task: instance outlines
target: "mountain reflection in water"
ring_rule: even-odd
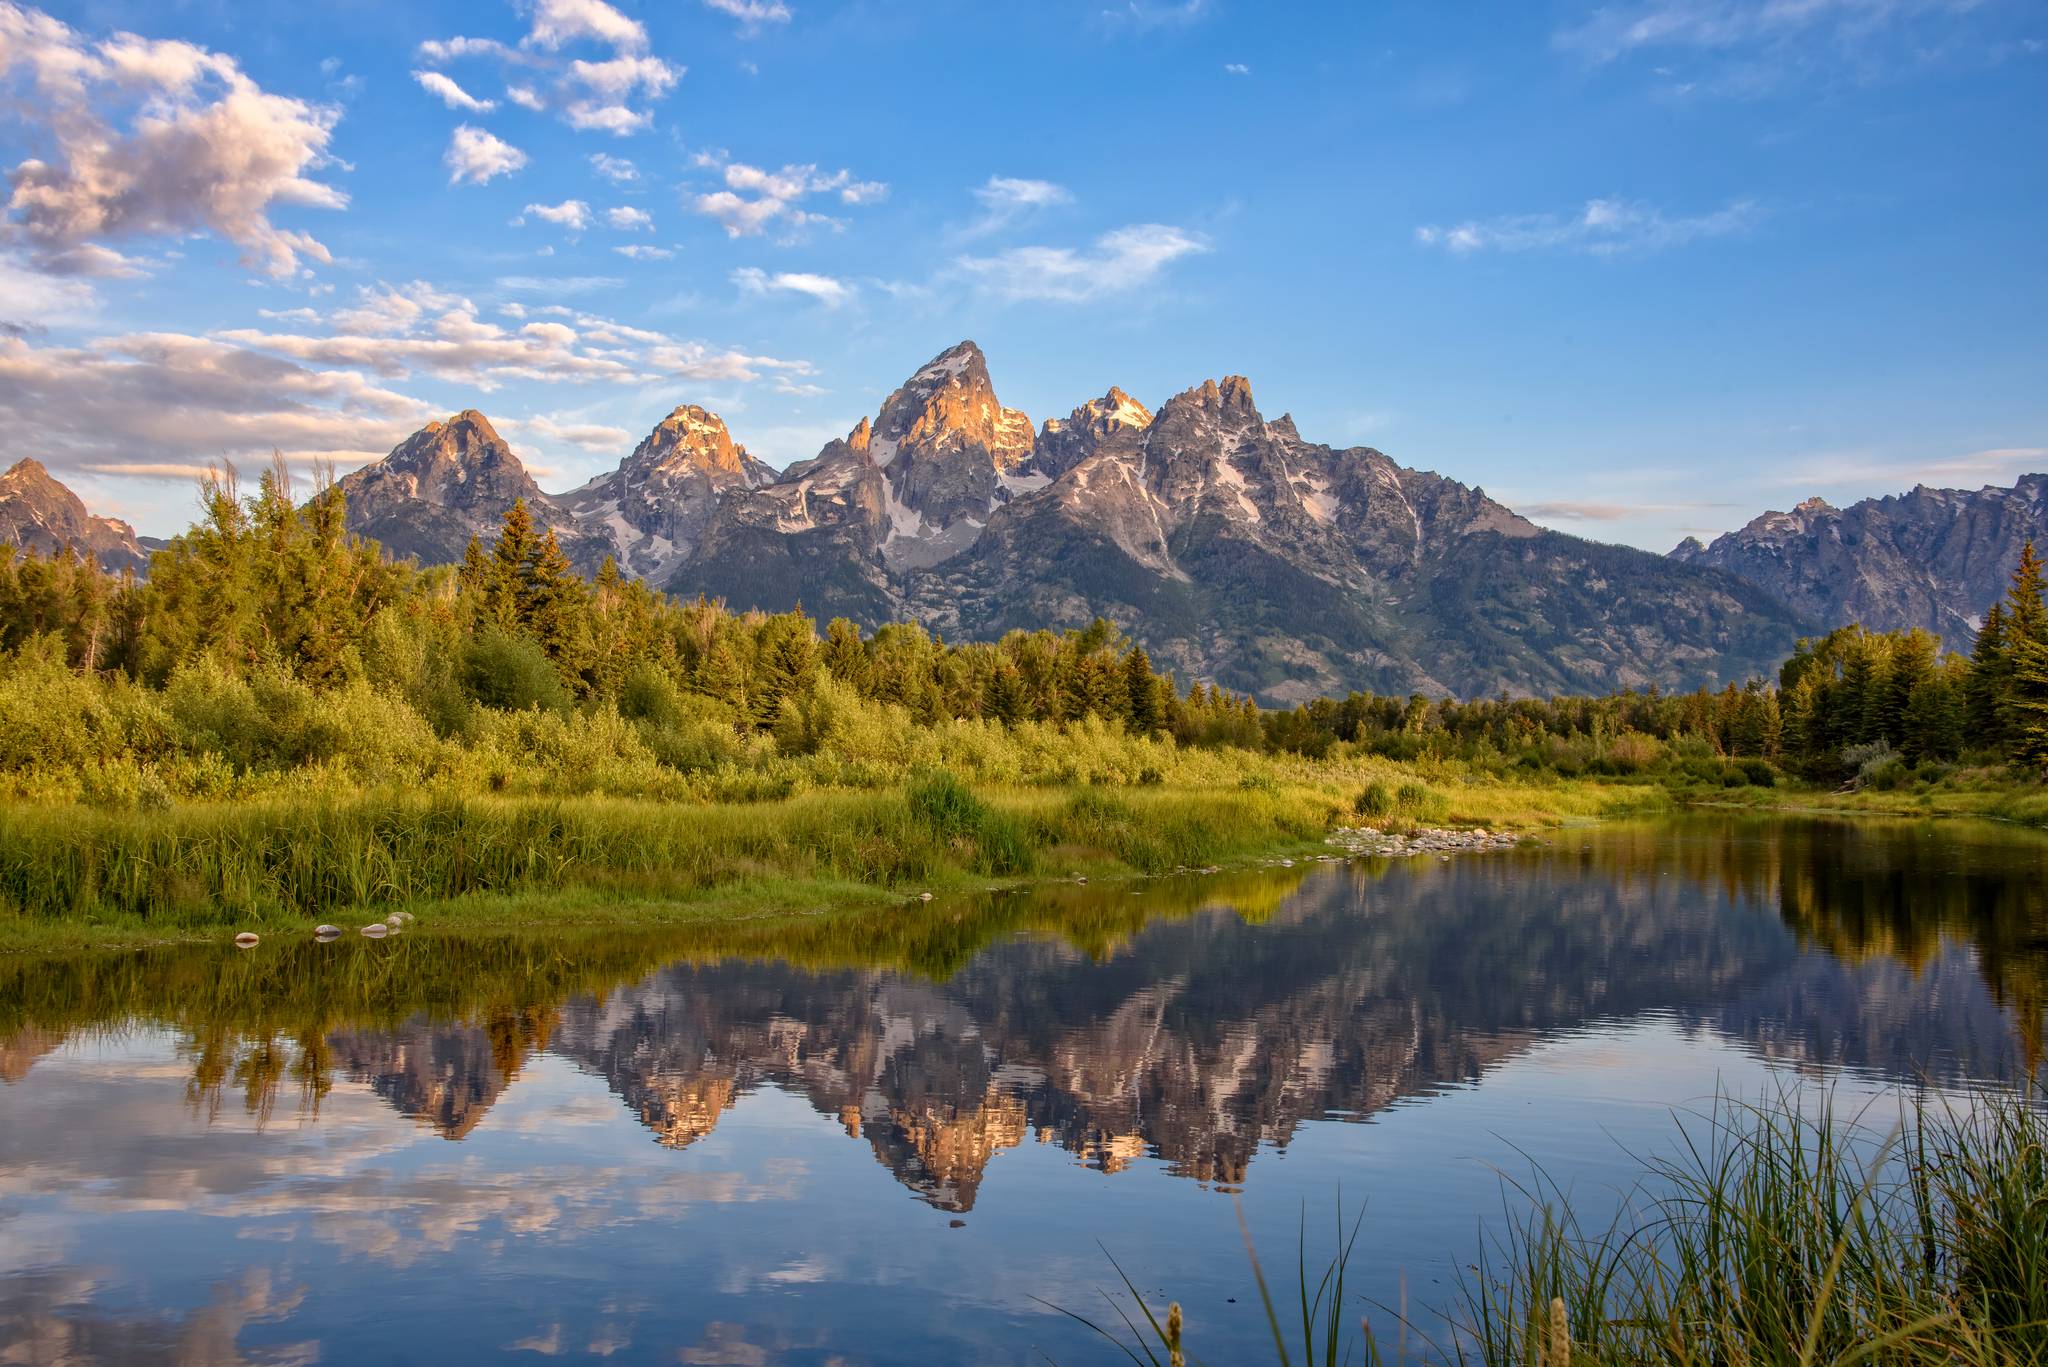
[[[308,1116],[343,1078],[452,1141],[472,1136],[539,1050],[600,1078],[659,1144],[682,1149],[711,1134],[738,1099],[767,1086],[804,1098],[932,1206],[971,1211],[997,1153],[1023,1143],[1054,1144],[1106,1172],[1154,1155],[1174,1174],[1216,1184],[1244,1184],[1261,1145],[1283,1148],[1308,1120],[1369,1117],[1402,1099],[1477,1080],[1500,1061],[1588,1023],[1658,1012],[1790,1064],[1861,1070],[1909,1083],[2013,1078],[2039,1070],[2048,939],[2037,840],[1963,827],[1729,821],[1600,830],[1501,857],[1273,869],[1215,878],[992,897],[975,908],[910,909],[874,924],[716,927],[687,944],[617,934],[556,939],[412,936],[381,943],[273,945],[236,957],[209,948],[10,962],[0,969],[0,1076],[15,1085],[73,1033],[160,1022],[180,1034],[194,1109],[211,1118],[236,1092],[248,1112],[269,1119],[285,1094]]]

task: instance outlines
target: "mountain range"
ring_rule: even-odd
[[[1041,425],[998,400],[982,350],[964,341],[925,363],[845,436],[780,473],[748,453],[714,412],[678,406],[614,470],[564,494],[545,493],[485,415],[470,409],[420,429],[384,458],[342,479],[350,528],[422,563],[452,563],[520,497],[584,572],[611,560],[673,594],[714,596],[737,609],[804,610],[866,625],[913,619],[951,638],[992,638],[1014,628],[1075,628],[1106,615],[1184,679],[1210,679],[1277,705],[1353,689],[1469,696],[1711,686],[1770,673],[1799,636],[1856,619],[1880,630],[1922,625],[1962,648],[2028,536],[2048,542],[2048,475],[1974,492],[1926,489],[1837,510],[1816,499],[1665,557],[1542,529],[1472,485],[1405,467],[1370,447],[1335,448],[1305,440],[1289,415],[1265,419],[1242,376],[1203,382],[1151,409],[1117,387]],[[114,534],[32,462],[22,463],[70,501],[60,537],[49,491],[35,493],[36,521],[0,489],[0,539],[92,547],[108,563]]]

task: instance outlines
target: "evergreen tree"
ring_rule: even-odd
[[[1125,659],[1126,716],[1133,732],[1151,736],[1159,731],[1164,720],[1161,696],[1161,682],[1153,671],[1147,652],[1140,646],[1134,646]]]
[[[2048,602],[2043,598],[2044,572],[2031,540],[2025,544],[2008,593],[2005,650],[2007,668],[2001,713],[2006,751],[2014,763],[2037,770],[2048,769]]]

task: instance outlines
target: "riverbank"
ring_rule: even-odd
[[[696,803],[601,797],[361,795],[122,808],[0,805],[0,952],[204,940],[238,932],[303,933],[322,921],[353,929],[394,910],[433,907],[435,929],[552,925],[650,926],[880,908],[919,899],[1061,880],[1153,877],[1181,870],[1328,853],[1331,833],[1366,820],[1393,830],[1431,827],[1524,830],[1669,809],[1669,794],[1652,784],[1466,781],[1383,766],[1282,778],[1263,768],[1230,785],[973,787],[941,771],[883,790],[822,790],[760,802]]]

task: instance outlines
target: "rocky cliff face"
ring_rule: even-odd
[[[0,544],[10,544],[45,555],[53,555],[68,549],[80,554],[91,554],[103,568],[114,571],[145,568],[148,554],[129,523],[91,514],[73,491],[50,475],[40,462],[25,457],[0,475]]]
[[[1266,422],[1242,376],[1186,390],[1149,417],[1116,390],[1041,433],[1036,468],[1061,471],[1044,488],[1006,504],[969,551],[916,577],[908,591],[914,613],[952,635],[995,635],[1014,626],[1079,626],[1098,613],[1112,617],[1185,678],[1213,679],[1282,704],[1355,688],[1446,693],[1593,691],[1727,681],[1769,669],[1798,632],[1793,615],[1752,588],[1715,574],[1676,578],[1655,556],[1542,531],[1473,487],[1402,467],[1371,448],[1340,450],[1303,441],[1289,417]]]
[[[590,563],[596,540],[562,502],[542,492],[516,455],[483,414],[472,409],[420,429],[381,460],[357,470],[340,480],[349,530],[382,543],[394,556],[415,558],[426,564],[459,562],[472,535],[490,541],[511,504],[523,497],[538,528],[555,530],[573,559]]]
[[[678,407],[616,471],[556,500],[542,493],[478,413],[423,429],[384,461],[345,480],[352,527],[420,558],[450,560],[522,495],[587,571],[606,555],[677,594],[716,596],[733,606],[850,617],[866,626],[913,617],[952,636],[992,637],[1012,628],[1077,627],[1107,615],[1178,672],[1287,704],[1355,688],[1454,694],[1582,692],[1723,683],[1770,671],[1811,623],[1754,586],[1713,569],[1543,531],[1472,487],[1400,466],[1371,448],[1335,449],[1303,440],[1289,416],[1267,422],[1242,376],[1204,382],[1153,411],[1116,388],[1039,428],[998,399],[981,349],[963,341],[919,368],[848,435],[778,476],[746,455],[714,414]]]
[[[721,418],[696,405],[684,405],[669,413],[617,468],[562,497],[561,504],[588,532],[590,541],[604,543],[623,572],[661,582],[696,552],[722,497],[730,491],[749,490],[774,481],[776,472],[735,443]]]
[[[1880,631],[1920,627],[1940,635],[1951,649],[1967,650],[1988,606],[2002,595],[2025,540],[2048,546],[2048,474],[2029,474],[2009,488],[1987,487],[1974,491],[1918,487],[1904,495],[1865,500],[1840,510],[1815,497],[1786,512],[1769,512],[1706,545],[1690,538],[1671,553],[1677,561],[1720,569],[1760,587],[1814,621],[1831,626],[1855,622]]]

